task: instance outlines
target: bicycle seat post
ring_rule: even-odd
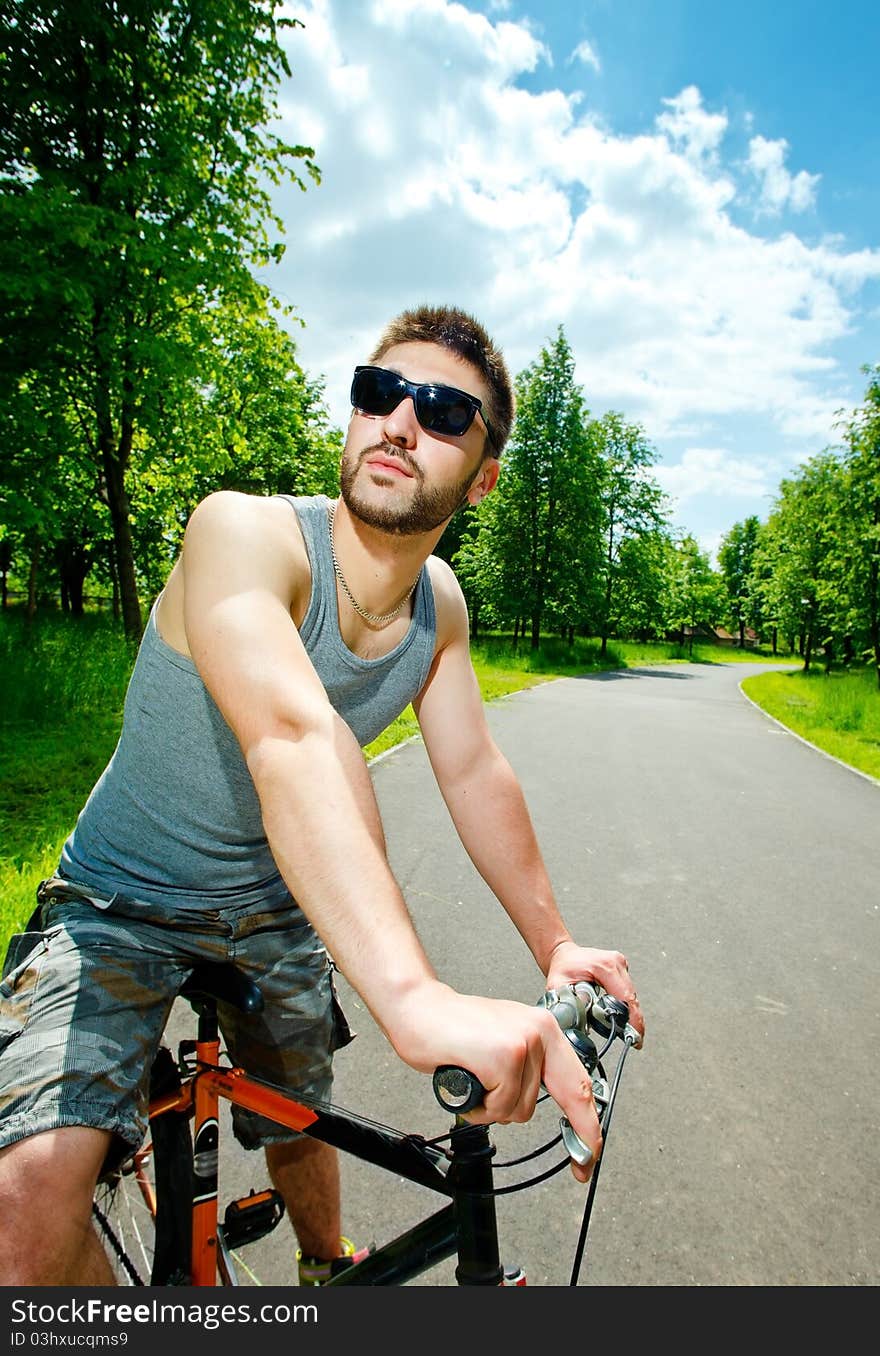
[[[218,1236],[219,1106],[217,1093],[197,1071],[194,1080],[193,1169],[192,1259],[191,1269],[192,1285],[201,1286],[216,1285],[219,1247]],[[201,992],[187,996],[198,1017],[196,1054],[199,1065],[216,1066],[219,1059],[219,1036],[216,998],[211,994]]]
[[[475,1125],[458,1118],[451,1136],[451,1166],[448,1174],[458,1230],[458,1263],[455,1274],[458,1285],[478,1285],[497,1286],[502,1284],[503,1270],[499,1257],[497,1227],[491,1160],[497,1150],[490,1140],[487,1125]]]
[[[197,1037],[199,1044],[212,1044],[218,1040],[218,1024],[216,1002],[212,997],[206,997],[191,1000],[192,1005],[198,1016]]]

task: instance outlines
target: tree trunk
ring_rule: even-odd
[[[28,589],[26,609],[26,616],[28,620],[32,620],[36,612],[37,602],[37,587],[38,567],[40,551],[40,543],[36,541],[31,554],[28,581]]]
[[[812,658],[813,639],[812,630],[808,630],[804,638],[803,649],[803,659],[804,657],[803,672],[805,673],[809,672]]]
[[[91,566],[88,549],[79,541],[69,540],[59,546],[56,557],[59,571],[61,587],[62,609],[76,616],[82,616],[84,612],[84,583]]]
[[[131,528],[129,518],[129,502],[125,486],[124,463],[109,450],[105,450],[104,463],[108,505],[112,521],[116,574],[125,633],[132,640],[139,641],[142,633],[142,618],[137,589]]]

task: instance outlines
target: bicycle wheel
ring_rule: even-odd
[[[93,1204],[93,1219],[96,1231],[120,1285],[150,1285],[156,1245],[156,1206],[155,1161],[152,1142],[148,1141],[114,1172],[97,1184]]]
[[[192,1230],[193,1152],[188,1110],[180,1113],[167,1108],[151,1117],[149,1134],[141,1146],[116,1170],[99,1180],[93,1203],[93,1217],[97,1231],[120,1284],[147,1285],[184,1285],[189,1283]],[[150,1104],[180,1089],[179,1067],[166,1047],[159,1046],[150,1073]]]

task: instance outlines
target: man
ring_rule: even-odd
[[[459,994],[440,981],[423,951],[388,863],[380,817],[362,749],[412,700],[437,781],[464,847],[527,943],[549,987],[589,977],[629,1004],[631,1023],[643,1035],[643,1020],[623,955],[576,945],[560,917],[518,781],[489,734],[470,657],[465,602],[450,567],[431,553],[455,510],[493,491],[513,415],[513,394],[504,360],[480,324],[460,310],[422,307],[392,321],[365,367],[356,369],[338,501],[213,493],[197,507],[187,526],[182,553],[150,618],[128,690],[121,741],[64,848],[57,877],[43,886],[42,933],[14,942],[7,966],[6,1047],[0,1067],[0,1278],[6,1284],[102,1284],[110,1272],[89,1221],[96,1176],[142,1136],[146,1070],[175,997],[195,960],[232,959],[259,980],[267,1002],[258,1030],[228,1011],[224,1029],[230,1052],[245,1051],[250,1070],[312,1096],[329,1095],[332,1051],[346,1038],[328,967],[326,947],[402,1060],[427,1074],[440,1064],[461,1064],[478,1076],[488,1093],[472,1121],[526,1121],[544,1083],[596,1160],[602,1142],[588,1077],[550,1014],[534,1006]],[[264,1146],[273,1180],[285,1199],[309,1277],[327,1275],[342,1246],[336,1151],[244,1114],[235,1131],[248,1147]],[[54,1227],[49,1240],[41,1224],[51,1205]],[[576,1178],[586,1181],[592,1168],[571,1164]]]

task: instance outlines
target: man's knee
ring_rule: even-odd
[[[92,1244],[91,1207],[94,1187],[112,1138],[108,1132],[82,1127],[70,1127],[35,1134],[0,1151],[0,1258],[0,1285],[62,1283]]]
[[[112,1139],[108,1131],[76,1126],[42,1132],[17,1142],[0,1151],[0,1197],[4,1202],[4,1209],[0,1214],[0,1230],[6,1226],[10,1214],[28,1217],[35,1226],[44,1228],[46,1219],[51,1219],[54,1227],[60,1211],[66,1215],[75,1212],[88,1217],[95,1185]]]

